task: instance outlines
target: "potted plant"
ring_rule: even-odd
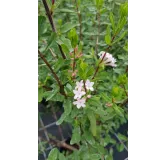
[[[55,146],[50,152],[48,156],[48,160],[58,159],[61,160],[112,160],[115,149],[120,152],[127,150],[127,132],[124,133],[119,130],[122,125],[127,124],[128,106],[128,65],[127,44],[128,46],[127,27],[128,5],[127,1],[121,1],[117,2],[109,0],[75,0],[63,1],[59,0],[55,1],[44,0],[39,1],[38,34],[38,58],[39,66],[38,86],[39,103],[45,98],[50,108],[54,108],[54,112],[63,111],[59,119],[55,122],[58,127],[64,123],[71,125],[72,133],[69,141],[61,141],[52,136],[50,143],[55,144]],[[40,144],[45,142],[40,139]]]

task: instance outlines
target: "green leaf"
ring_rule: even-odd
[[[81,132],[80,127],[75,127],[77,128],[74,128],[72,136],[70,143],[72,145],[76,143],[79,143],[81,139]]]
[[[122,74],[124,69],[122,68],[114,68],[113,71],[118,74]]]
[[[62,35],[61,40],[63,43],[64,44],[65,44],[69,51],[72,52],[73,50],[71,43],[71,41],[63,36]]]
[[[106,44],[110,45],[111,43],[111,39],[110,35],[107,35],[106,34],[105,39]]]
[[[99,145],[97,147],[99,153],[104,155],[105,153],[105,148],[103,146]]]
[[[111,155],[108,156],[107,154],[105,157],[105,160],[113,160],[113,156]]]
[[[58,8],[58,7],[62,2],[64,0],[56,0],[54,4],[54,9]]]
[[[59,160],[66,160],[65,156],[61,153],[59,155]]]
[[[128,2],[123,3],[125,4],[121,4],[120,9],[120,13],[121,17],[126,17],[128,14]]]
[[[88,117],[90,121],[90,130],[93,136],[96,136],[96,119],[94,114],[92,110],[88,110],[88,114],[87,112],[88,116]]]
[[[64,104],[63,105],[65,114],[68,115],[71,113],[72,107],[72,103],[69,99],[65,99]]]
[[[108,113],[104,110],[102,109],[104,108],[99,108],[98,106],[98,108],[94,110],[96,114],[100,115],[100,117],[105,118],[105,117],[107,114]]]
[[[60,125],[65,119],[67,115],[65,114],[67,113],[63,113],[60,118],[56,123],[56,125]]]
[[[96,0],[96,6],[98,10],[103,6],[103,0]]]
[[[126,23],[127,21],[126,17],[122,17],[124,18],[120,18],[118,24],[117,28],[116,33],[119,33],[122,29]]]
[[[62,49],[65,54],[69,54],[69,52],[70,52],[68,48],[65,44],[61,44]]]
[[[57,86],[55,89],[54,87],[54,90],[47,92],[49,95],[46,99],[46,101],[48,101],[52,99],[54,95],[55,97],[56,93],[60,90],[59,89]]]
[[[118,138],[122,141],[127,141],[127,137],[119,133],[118,134]]]
[[[110,143],[112,144],[116,144],[116,140],[112,138],[110,138]]]
[[[63,8],[65,9],[60,9],[56,10],[56,12],[60,12],[69,13],[78,13],[72,10],[68,9]]]
[[[94,154],[91,154],[90,156],[90,160],[100,160],[101,158],[100,154],[96,154],[98,153]]]
[[[49,37],[47,45],[45,51],[49,48],[55,39],[56,37],[56,33],[54,32],[52,32],[50,37]]]
[[[59,150],[56,148],[55,148],[51,150],[48,156],[48,160],[57,160],[58,158]]]
[[[59,93],[54,94],[53,96],[49,97],[51,93],[50,91],[49,92],[45,92],[44,97],[49,99],[47,99],[52,101],[59,101],[59,102],[63,102],[64,99],[64,96]],[[48,97],[49,97],[49,98]]]
[[[123,48],[127,53],[128,51],[128,42],[126,42],[124,47]]]
[[[116,30],[115,25],[114,16],[112,12],[110,14],[110,20],[112,27],[114,35]]]
[[[116,149],[117,147],[118,152],[122,152],[124,149],[124,145],[122,144],[116,144]]]
[[[81,60],[80,67],[83,71],[84,72],[85,72],[88,66],[87,63],[85,63],[82,61]]]
[[[55,72],[58,72],[63,65],[64,65],[65,61],[63,58],[59,57],[57,61],[55,62],[54,69]]]
[[[73,28],[77,26],[78,26],[80,25],[75,23],[75,24],[70,23],[72,22],[68,22],[64,24],[61,28],[61,33],[65,33]]]
[[[42,88],[38,88],[38,102],[41,102],[43,98],[44,92],[43,88],[41,87]]]
[[[112,101],[111,97],[107,96],[107,94],[102,92],[101,94],[100,92],[101,97],[107,102],[113,103],[112,102]]]
[[[72,28],[68,34],[68,36],[71,41],[72,47],[75,48],[78,42],[78,36],[75,28],[73,28],[73,30]],[[80,49],[80,45],[79,43],[79,47]]]
[[[86,140],[89,144],[94,145],[95,143],[95,141],[92,135],[89,131],[85,131],[85,132],[84,136]]]
[[[46,17],[42,16],[38,16],[38,35],[39,39],[40,37],[44,32],[46,29]]]
[[[113,105],[113,107],[117,115],[119,115],[119,116],[124,118],[124,115],[120,109],[121,108],[115,105]]]
[[[112,43],[114,44],[118,42],[124,38],[128,32],[126,31],[124,31],[118,39],[115,39],[117,40]]]
[[[86,76],[87,78],[93,75],[94,73],[94,67],[87,67],[89,68],[86,74]]]
[[[80,64],[78,68],[78,73],[81,79],[85,80],[86,78],[87,80],[87,76],[88,64],[82,61],[80,61]]]
[[[105,39],[106,44],[111,45],[111,37],[110,30],[110,26],[108,24],[106,32]]]
[[[86,75],[84,71],[79,67],[78,70],[78,74],[81,79],[85,80],[86,79]]]
[[[92,96],[88,101],[88,103],[90,106],[101,107],[101,105],[102,105],[100,101],[100,97],[94,96]]]

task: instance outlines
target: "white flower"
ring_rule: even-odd
[[[104,55],[105,55],[104,60],[103,58],[103,63],[107,66],[117,67],[116,66],[118,65],[115,64],[116,60],[112,55],[113,54],[107,53],[103,51],[102,51],[98,54],[100,57],[100,59],[102,59]],[[105,54],[106,53],[106,56]]]
[[[77,90],[73,90],[74,94],[75,94],[74,99],[80,98],[87,93],[83,92],[85,91]]]
[[[83,80],[79,81],[81,82],[76,82],[76,86],[75,89],[81,90],[83,86]]]
[[[94,82],[89,82],[91,81],[87,79],[85,85],[87,90],[89,90],[94,91],[93,84],[94,86]]]
[[[74,101],[73,103],[75,106],[76,104],[78,109],[82,107],[85,107],[85,100],[86,102],[85,98],[81,98],[83,99],[77,99],[77,101]]]

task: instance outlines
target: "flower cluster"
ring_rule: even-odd
[[[107,53],[103,51],[102,51],[98,54],[100,57],[100,59],[102,59],[104,55],[105,55],[104,60],[103,58],[103,63],[107,66],[117,67],[116,66],[118,65],[115,64],[116,60],[112,55],[113,54]],[[105,54],[106,53],[106,56]]]
[[[91,81],[87,79],[85,82],[82,80],[80,82],[76,82],[76,86],[74,91],[73,89],[74,96],[74,100],[75,99],[77,100],[72,103],[77,106],[78,109],[82,107],[84,108],[86,106],[85,103],[87,98],[91,98],[91,95],[87,95],[88,91],[94,91],[93,84],[94,86],[94,82],[89,82]]]

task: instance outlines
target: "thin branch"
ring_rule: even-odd
[[[71,151],[74,151],[78,149],[68,144],[63,141],[55,140],[57,139],[51,139],[51,137],[49,141],[46,141],[50,144],[54,145],[58,147],[61,147],[67,149]],[[40,139],[41,139],[45,141],[45,139],[40,136],[39,135]]]
[[[99,63],[97,68],[96,69],[96,70],[92,79],[94,79],[99,69],[100,64],[102,63],[106,55],[106,52],[105,52],[100,62]]]
[[[56,32],[56,28],[54,23],[53,22],[53,21],[50,10],[46,1],[47,0],[42,0],[46,13],[46,14],[48,18],[53,32]],[[66,59],[66,57],[63,51],[62,50],[61,46],[58,44],[58,46],[63,58]]]
[[[65,96],[66,99],[67,96],[64,90],[64,87],[60,81],[57,75],[53,70],[48,62],[41,52],[38,50],[38,53],[39,55],[48,67],[53,75],[58,84],[60,88],[60,93]]]
[[[126,151],[128,152],[128,150],[126,146],[123,142],[123,141],[120,140],[116,133],[114,133],[114,134],[121,144],[123,144]]]
[[[120,105],[121,107],[125,106],[128,102],[128,97],[127,99],[123,101]]]
[[[128,98],[128,92],[126,90],[124,85],[122,85],[122,89],[123,88],[126,95]]]
[[[87,92],[86,85],[85,84],[85,80],[83,80],[84,87],[86,94]]]
[[[80,42],[82,39],[82,17],[80,12],[78,6],[77,0],[75,0],[76,8],[79,22],[80,26],[80,32],[79,30],[80,34]]]
[[[97,16],[98,25],[97,29],[98,27],[98,30],[96,40],[96,46],[95,51],[97,55],[98,51],[98,45],[99,41],[100,29],[100,13],[98,12],[96,16]]]
[[[75,73],[76,61],[76,48],[74,48],[74,55],[72,67],[72,78],[74,81],[75,77]]]
[[[54,119],[55,119],[56,122],[58,118],[57,117],[55,110],[53,106],[51,106],[51,110],[53,114]],[[61,126],[59,124],[58,126],[58,130],[61,137],[61,140],[65,139],[64,138],[62,132]]]
[[[110,46],[112,45],[108,46],[104,54],[104,55],[98,65],[96,69],[93,77],[91,78],[94,79],[99,69],[100,64],[102,63],[106,55],[106,53],[108,50],[109,49],[113,46]],[[112,43],[113,42],[116,36],[116,34],[112,37],[111,42]]]
[[[53,89],[51,87],[45,86],[41,86],[48,91],[51,91]]]
[[[49,8],[47,3],[46,0],[42,0],[46,13],[47,16],[49,20],[50,24],[52,28],[52,31],[55,32],[56,32],[56,28],[53,22],[53,21]]]
[[[49,49],[53,57],[56,59],[56,55],[55,54],[50,47]]]

